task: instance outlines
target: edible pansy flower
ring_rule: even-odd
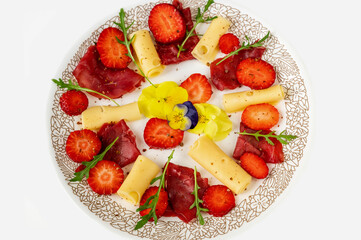
[[[155,86],[150,86],[142,90],[142,92],[138,99],[138,105],[140,112],[149,118],[154,118],[167,119],[167,115],[171,113],[175,105],[178,104],[183,103],[188,100],[188,95],[187,91],[183,88],[178,86],[178,84],[172,81],[167,81],[160,84],[156,84]]]
[[[173,111],[169,114],[167,116],[169,126],[174,129],[179,129],[183,131],[187,130],[192,129],[197,125],[198,121],[198,114],[196,109],[193,104],[189,101],[187,101],[182,104],[178,104],[174,106]]]
[[[220,141],[227,137],[232,129],[232,123],[227,114],[222,110],[216,106],[211,104],[205,103],[198,104],[194,104],[195,107],[198,113],[198,123],[194,129],[187,130],[189,132],[199,134],[203,133],[215,141]]]

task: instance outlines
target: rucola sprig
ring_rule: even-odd
[[[269,37],[270,33],[268,30],[268,33],[260,40],[252,44],[250,44],[250,41],[248,37],[249,36],[245,36],[246,40],[247,38],[247,43],[243,42],[240,48],[236,49],[238,50],[233,51],[226,56],[218,62],[215,64],[217,65],[224,61],[228,58],[234,55],[238,54],[239,51],[246,49],[252,48],[259,47],[263,46],[264,41]]]
[[[125,13],[123,8],[122,7],[119,13],[120,23],[114,22],[122,31],[124,36],[124,41],[122,41],[116,37],[117,41],[121,44],[125,45],[127,49],[128,53],[124,54],[126,55],[131,58],[131,59],[134,63],[141,74],[152,86],[156,87],[149,79],[144,73],[136,61],[132,53],[130,46],[134,39],[135,35],[134,34],[130,40],[128,40],[127,35],[128,35],[128,31],[134,23],[133,21],[128,27],[126,27],[125,22]]]
[[[194,186],[194,191],[191,193],[195,196],[195,200],[194,202],[190,207],[189,209],[196,207],[197,213],[197,217],[200,224],[200,225],[204,225],[204,220],[202,216],[201,211],[208,212],[209,210],[205,208],[200,207],[200,203],[203,203],[203,200],[199,199],[198,194],[198,190],[201,188],[198,186],[197,179],[197,170],[195,166],[194,173],[194,177],[195,181]]]
[[[178,45],[178,49],[179,49],[177,56],[178,59],[179,57],[181,52],[186,50],[183,47],[187,40],[192,36],[194,36],[193,32],[199,23],[203,23],[206,22],[211,21],[216,18],[217,18],[217,16],[213,17],[206,17],[208,18],[204,19],[204,14],[208,9],[213,2],[214,4],[214,1],[212,0],[208,0],[202,13],[201,12],[200,8],[198,8],[198,11],[196,17],[196,21],[193,27],[189,32],[187,31],[186,37],[182,43],[181,45]]]
[[[99,95],[110,100],[118,106],[121,106],[111,98],[101,93],[91,89],[87,88],[80,87],[77,82],[73,83],[70,79],[69,82],[70,83],[65,83],[60,77],[58,80],[54,79],[52,79],[53,82],[59,86],[59,88],[65,88],[69,90],[86,91],[84,92],[94,93]]]
[[[157,181],[159,180],[160,181],[157,193],[154,195],[148,198],[145,203],[136,210],[137,212],[142,211],[146,209],[151,209],[149,213],[146,215],[142,216],[140,221],[136,224],[134,230],[137,230],[141,228],[153,217],[155,226],[157,223],[158,219],[156,215],[156,206],[158,202],[160,194],[162,187],[164,190],[165,186],[165,176],[169,163],[173,157],[174,151],[175,150],[173,150],[169,157],[167,162],[161,175],[153,179],[150,184],[152,184]]]
[[[94,157],[92,161],[87,162],[85,161],[81,163],[87,167],[84,170],[77,172],[74,173],[75,177],[70,180],[70,181],[74,182],[75,181],[81,181],[85,175],[86,179],[89,177],[89,170],[96,166],[97,163],[103,159],[105,155],[108,151],[114,144],[118,139],[120,137],[117,137],[111,144],[107,146],[107,147],[102,153],[95,156]]]
[[[264,137],[269,144],[273,146],[274,144],[270,138],[275,138],[283,144],[287,144],[294,139],[298,137],[297,136],[285,134],[286,130],[282,131],[279,135],[274,135],[275,131],[273,131],[267,134],[263,134],[259,133],[263,130],[260,130],[254,133],[248,133],[245,131],[241,132],[237,132],[238,134],[245,135],[254,136],[258,142],[260,137]]]

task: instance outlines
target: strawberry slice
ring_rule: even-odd
[[[87,109],[88,105],[88,99],[86,95],[83,92],[75,90],[71,90],[62,94],[62,95],[59,100],[60,106],[61,108],[67,115],[72,116],[80,115],[83,111]]]
[[[100,160],[89,172],[89,177],[87,180],[89,185],[93,191],[99,194],[104,195],[109,195],[117,192],[124,180],[124,175],[123,171],[120,166],[116,163],[112,161],[104,160]]]
[[[166,191],[162,188],[159,195],[158,201],[156,206],[155,211],[157,218],[160,218],[165,212],[168,206],[168,195]],[[143,195],[140,202],[140,206],[143,206],[149,197],[154,196],[157,192],[158,191],[158,187],[154,186],[149,188],[148,188]],[[139,212],[141,216],[147,215],[150,211],[152,209],[146,209]],[[152,219],[151,217],[150,221],[154,221],[153,217]],[[150,203],[154,200],[152,200],[148,203]]]
[[[110,27],[105,29],[101,32],[96,46],[99,53],[101,62],[108,68],[115,68],[119,69],[122,68],[126,68],[131,61],[131,59],[126,55],[124,55],[128,53],[126,46],[118,42],[116,38],[124,42],[124,36],[122,31],[116,28]]]
[[[222,53],[227,54],[228,54],[233,51],[238,49],[239,47],[239,42],[240,44],[238,37],[231,33],[227,33],[223,35],[222,35],[220,39],[219,40],[219,47]]]
[[[66,147],[65,149],[68,156],[75,162],[80,163],[84,161],[88,161],[92,160],[94,156],[98,154],[101,148],[101,142],[97,136],[93,131],[86,129],[78,130],[71,132],[67,139],[66,143]]]
[[[241,120],[245,125],[254,130],[267,130],[271,128],[277,124],[279,120],[279,113],[277,109],[273,106],[270,104],[266,103],[262,103],[262,104],[251,105],[245,108],[245,109],[242,114]]]
[[[209,210],[209,212],[208,213],[216,217],[221,217],[228,213],[231,209],[235,207],[235,198],[231,190],[227,187],[223,185],[213,185],[209,187],[208,187],[204,194],[202,199],[203,201],[203,206]]]
[[[183,141],[184,131],[173,129],[168,125],[168,121],[166,120],[155,118],[151,118],[147,123],[144,130],[144,139],[147,145],[151,148],[162,149],[166,149],[173,148],[177,146]]]
[[[273,66],[266,62],[258,58],[247,58],[239,63],[237,67],[237,79],[240,83],[253,89],[264,89],[269,87],[275,82],[276,74]]]
[[[261,179],[266,178],[269,172],[269,169],[265,161],[254,153],[246,152],[241,156],[240,161],[240,166],[248,173],[253,177],[259,179]]]
[[[188,94],[188,100],[192,102],[193,104],[198,103],[202,103],[206,102],[210,99],[213,92],[212,93],[212,88],[206,76],[197,73],[191,75],[183,82],[182,82],[180,86],[187,90]]]
[[[174,42],[181,39],[185,36],[186,30],[186,25],[184,20],[181,14],[176,7],[170,4],[165,3],[161,3],[154,6],[150,13],[148,21],[149,28],[153,35],[156,41],[162,43],[169,43]]]

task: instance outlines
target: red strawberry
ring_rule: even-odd
[[[165,3],[161,3],[154,6],[150,13],[149,17],[148,22],[149,27],[156,41],[162,43],[169,43],[174,42],[181,39],[185,36],[186,30],[186,25],[184,20],[182,16],[178,10],[173,5]]]
[[[239,42],[240,44],[238,37],[231,33],[227,33],[223,35],[222,35],[220,39],[219,40],[219,47],[222,53],[227,54],[228,54],[233,51],[238,49],[239,47]]]
[[[274,70],[273,66],[266,62],[258,58],[248,58],[241,61],[237,68],[237,79],[240,83],[253,89],[264,89],[270,87],[274,83],[276,76],[275,70]]]
[[[93,131],[86,129],[78,130],[71,132],[67,139],[66,146],[65,150],[68,156],[74,161],[79,163],[84,161],[88,161],[92,160],[94,156],[98,154],[101,148],[101,142],[97,136]]]
[[[279,120],[279,113],[277,109],[273,106],[270,104],[266,103],[262,103],[262,104],[251,105],[245,108],[245,109],[242,114],[241,120],[245,125],[254,130],[266,130],[271,128],[277,124]]]
[[[160,192],[158,201],[156,207],[155,211],[157,218],[162,217],[165,212],[168,206],[168,195],[166,191],[162,188]],[[156,194],[158,190],[158,187],[154,186],[149,188],[148,188],[143,195],[140,202],[140,206],[144,205],[148,198]],[[139,212],[141,216],[147,215],[150,211],[152,209],[146,209]],[[152,219],[151,217],[150,221],[154,221],[153,217]],[[148,203],[150,203],[154,200],[152,200]]]
[[[180,86],[187,90],[188,94],[188,100],[192,102],[193,104],[198,103],[202,103],[206,102],[211,98],[212,92],[212,88],[206,76],[205,76],[198,73],[190,75],[184,82],[182,82]]]
[[[67,115],[72,116],[80,115],[83,111],[87,109],[88,105],[88,99],[86,95],[83,92],[75,90],[71,90],[62,94],[62,95],[59,100],[61,109],[67,114]]]
[[[123,171],[120,166],[116,163],[112,161],[104,160],[100,160],[89,172],[89,177],[87,180],[89,185],[92,189],[95,192],[102,195],[109,195],[117,192],[124,180],[124,175]]]
[[[151,118],[147,123],[144,130],[144,139],[147,145],[151,148],[166,149],[173,148],[177,146],[183,141],[184,131],[173,129],[168,125],[168,121],[166,120],[155,118]]]
[[[124,42],[124,36],[122,31],[116,28],[108,27],[101,32],[96,46],[99,53],[101,62],[108,68],[126,68],[131,61],[129,57],[124,54],[128,53],[126,46],[118,42],[116,38]]]
[[[221,217],[228,213],[231,209],[235,207],[235,198],[231,190],[227,187],[223,185],[213,185],[209,187],[208,187],[205,192],[202,199],[203,201],[203,206],[209,210],[209,212],[208,213],[216,217]]]
[[[240,164],[243,169],[253,177],[258,179],[262,179],[266,177],[267,177],[269,170],[267,165],[264,160],[255,154],[254,153],[246,152],[241,156],[240,160]]]
[[[75,172],[79,172],[85,169],[86,167],[86,166],[82,164],[78,166],[75,170]]]

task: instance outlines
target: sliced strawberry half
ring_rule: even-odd
[[[228,213],[229,211],[235,207],[235,199],[234,195],[231,190],[227,187],[223,185],[213,185],[209,187],[208,187],[204,194],[202,199],[203,201],[203,206],[209,210],[209,212],[208,213],[216,217],[221,217]]]
[[[263,104],[257,104],[246,107],[242,114],[241,120],[245,125],[254,130],[267,130],[271,128],[276,125],[279,121],[279,112],[275,107],[270,104],[266,103],[261,103]]]
[[[92,160],[94,156],[98,154],[101,148],[101,142],[97,136],[93,131],[86,129],[78,130],[71,132],[67,139],[66,146],[65,150],[68,156],[75,162],[80,163],[84,161],[88,161]]]
[[[92,189],[95,192],[102,195],[109,195],[117,192],[124,180],[124,175],[123,171],[120,166],[116,163],[112,161],[104,160],[100,160],[89,172],[89,177],[87,180],[89,185]]]
[[[239,63],[237,70],[237,80],[242,84],[256,90],[263,89],[270,87],[275,81],[276,75],[275,71],[272,65],[258,58],[247,58]]]
[[[168,121],[166,120],[155,118],[151,118],[147,123],[144,130],[144,139],[147,145],[151,148],[162,149],[166,149],[173,148],[179,145],[183,141],[184,132],[180,130],[173,129],[168,125]]]
[[[180,86],[187,90],[188,94],[188,100],[192,102],[193,104],[198,103],[202,103],[206,102],[210,99],[213,92],[212,93],[212,88],[206,76],[197,73],[191,75],[183,82],[182,82]]]
[[[148,22],[149,27],[156,41],[162,43],[169,43],[174,42],[181,39],[185,36],[186,30],[186,25],[184,20],[181,14],[176,7],[170,4],[165,3],[161,3],[154,6],[150,13],[149,17]]]
[[[62,95],[59,100],[60,106],[61,108],[67,115],[72,116],[80,115],[83,111],[87,109],[88,105],[88,99],[86,95],[83,92],[75,90],[69,90],[62,94]]]
[[[240,44],[238,37],[231,33],[227,33],[223,35],[222,35],[220,39],[219,40],[219,47],[222,53],[227,54],[228,54],[233,51],[238,49],[239,47],[239,42]]]
[[[259,179],[261,179],[266,178],[269,172],[269,169],[265,161],[254,153],[246,152],[241,156],[240,160],[240,164],[243,169],[253,177]]]
[[[126,46],[118,42],[116,38],[124,42],[124,36],[122,31],[116,28],[110,27],[105,29],[101,32],[96,46],[99,53],[101,62],[108,68],[115,68],[119,69],[122,68],[126,68],[131,61],[131,59],[126,55],[124,55],[128,53]]]
[[[159,195],[158,201],[156,206],[155,211],[157,218],[160,218],[165,212],[168,206],[168,195],[166,191],[162,188]],[[148,188],[143,195],[140,202],[140,206],[143,206],[149,197],[154,196],[157,192],[159,188],[155,186]],[[141,216],[147,215],[150,211],[152,209],[146,209],[139,212]],[[153,217],[152,219],[151,217],[150,221],[154,221]],[[148,203],[150,203],[154,200],[152,200]]]

